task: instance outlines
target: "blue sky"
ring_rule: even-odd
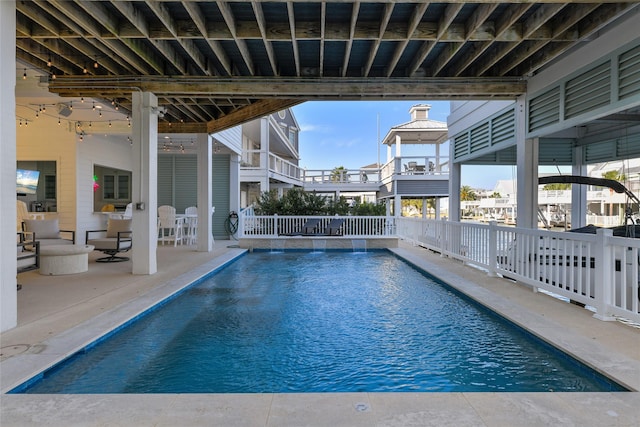
[[[300,166],[309,169],[331,169],[338,166],[354,169],[378,162],[378,141],[386,135],[391,127],[410,121],[410,108],[417,104],[428,104],[432,106],[429,115],[430,119],[446,122],[449,111],[449,101],[309,101],[292,108],[300,129]],[[511,179],[514,174],[511,166],[463,166],[462,175],[462,184],[478,188],[493,189],[498,179]],[[425,146],[403,146],[402,155],[436,154],[431,152],[425,152]],[[386,146],[380,146],[380,161],[386,163]],[[448,156],[448,143],[441,150],[441,156]],[[378,137],[378,117],[379,119],[379,140]]]

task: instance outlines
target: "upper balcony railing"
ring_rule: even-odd
[[[277,174],[290,179],[299,180],[301,179],[301,170],[299,166],[270,152],[268,155],[268,170],[273,173]],[[241,157],[241,169],[252,170],[267,169],[267,167],[261,159],[266,159],[266,152],[262,150],[244,150]]]
[[[424,156],[403,156],[394,158],[381,167],[381,178],[383,181],[396,175],[449,175],[449,168],[448,157]]]
[[[429,176],[446,176],[449,174],[448,163],[448,157],[422,156],[404,156],[395,158],[379,168],[341,169],[309,170],[302,170],[302,179],[303,183],[315,184],[352,184],[379,183],[398,175]]]
[[[322,170],[302,170],[302,179],[303,183],[312,184],[347,184],[380,183],[380,170],[377,168],[363,168],[361,169],[344,169]]]

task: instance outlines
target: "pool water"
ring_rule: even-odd
[[[312,253],[298,252],[248,254],[112,336],[46,373],[43,379],[22,391],[26,393],[233,393],[292,392],[362,392],[577,391],[623,390],[620,387],[483,308],[387,252],[361,253],[335,252]]]

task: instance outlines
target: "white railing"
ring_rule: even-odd
[[[395,175],[448,175],[449,171],[448,164],[448,157],[422,156],[404,156],[400,157],[395,157],[381,167],[381,175],[382,181]]]
[[[613,237],[610,230],[601,229],[595,234],[567,233],[499,226],[495,223],[485,224],[406,218],[397,218],[396,223],[399,237],[456,259],[485,268],[492,275],[499,274],[595,308],[597,318],[607,319],[618,316],[640,323],[639,279],[640,263],[640,239]]]
[[[238,238],[282,238],[301,235],[314,236],[351,237],[370,237],[395,236],[395,218],[379,216],[278,216],[240,215],[238,233]]]
[[[302,180],[304,183],[315,184],[351,184],[374,183],[380,183],[380,173],[378,168],[362,168],[360,169],[344,169],[322,170],[302,170]]]
[[[300,180],[301,176],[301,170],[299,166],[291,162],[280,157],[270,153],[269,156],[269,170],[274,173],[293,179]]]
[[[302,170],[302,181],[306,183],[319,184],[337,184],[378,183],[395,175],[415,175],[419,176],[448,175],[449,171],[448,166],[448,157],[440,157],[437,159],[433,156],[404,156],[395,158],[385,164],[380,168],[338,169],[314,170]]]
[[[301,176],[301,170],[299,166],[270,152],[268,155],[268,171],[296,180],[300,180]],[[261,150],[244,150],[241,157],[241,169],[247,169],[251,170],[262,169],[267,169],[267,165],[264,165],[263,157],[266,153]]]

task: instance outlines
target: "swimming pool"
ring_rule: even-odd
[[[188,393],[412,391],[586,391],[624,390],[618,386],[490,312],[463,298],[451,289],[388,253],[383,251],[362,253],[322,252],[250,253],[202,282],[191,286],[176,298],[105,340],[47,372],[29,387],[21,386],[15,392],[38,393]]]

